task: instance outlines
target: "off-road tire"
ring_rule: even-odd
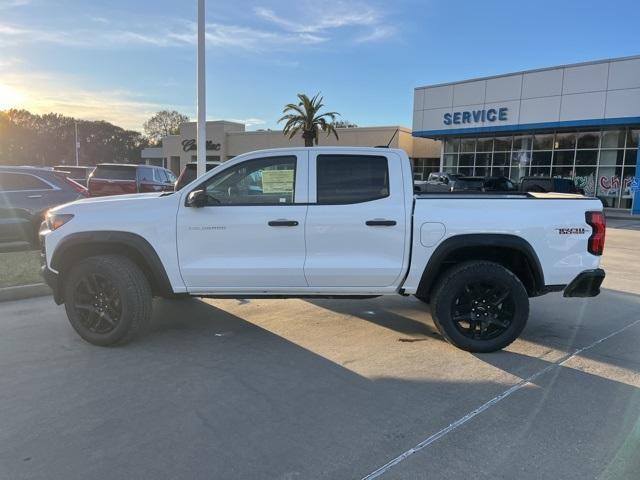
[[[431,312],[434,323],[439,331],[447,341],[461,349],[476,353],[483,353],[492,352],[503,349],[517,339],[525,327],[529,314],[529,301],[527,291],[519,278],[506,268],[499,264],[487,261],[468,261],[453,267],[440,278],[431,297]],[[508,292],[509,309],[513,311],[509,324],[503,331],[493,338],[471,338],[460,329],[453,317],[456,299],[469,285],[477,285],[478,283],[495,286]]]
[[[63,283],[65,306],[68,318],[75,331],[86,341],[98,346],[110,346],[126,344],[144,332],[150,323],[152,307],[152,293],[147,279],[139,267],[126,257],[118,255],[103,255],[86,258],[80,261],[64,274]],[[103,283],[110,282],[111,290],[117,292],[117,304],[120,308],[119,319],[109,332],[98,332],[90,330],[83,318],[86,308],[80,309],[76,307],[81,296],[78,292],[78,285],[84,280],[94,275],[104,279]]]

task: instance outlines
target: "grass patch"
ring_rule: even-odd
[[[40,272],[40,251],[25,251],[21,252],[0,253],[0,287],[6,287],[39,283],[43,282]]]

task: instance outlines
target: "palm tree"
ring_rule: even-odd
[[[283,135],[288,135],[290,140],[301,131],[305,143],[305,147],[311,147],[318,144],[319,131],[326,132],[327,138],[332,132],[338,140],[338,135],[333,124],[339,113],[335,112],[318,113],[323,106],[323,97],[319,97],[319,93],[310,99],[306,94],[298,94],[299,103],[295,104],[291,103],[286,105],[283,111],[283,115],[277,122],[286,121],[283,131]]]

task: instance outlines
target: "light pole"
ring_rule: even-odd
[[[197,0],[197,132],[196,136],[197,146],[197,176],[203,176],[206,172],[206,106],[205,102],[206,98],[205,69],[205,0]]]
[[[75,126],[75,163],[77,167],[79,164],[79,151],[80,145],[78,141],[78,131],[77,120],[74,120]]]

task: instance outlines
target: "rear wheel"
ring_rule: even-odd
[[[464,262],[446,272],[437,286],[432,299],[432,317],[438,329],[449,342],[464,350],[481,353],[497,351],[509,345],[520,335],[526,324],[529,313],[529,302],[527,293],[521,281],[510,271],[497,263],[482,261]]]
[[[64,294],[66,311],[72,326],[83,339],[95,345],[108,346],[127,343],[143,331],[150,323],[152,294],[147,279],[137,265],[125,257],[114,255],[106,255],[86,258],[73,267],[64,277]]]

